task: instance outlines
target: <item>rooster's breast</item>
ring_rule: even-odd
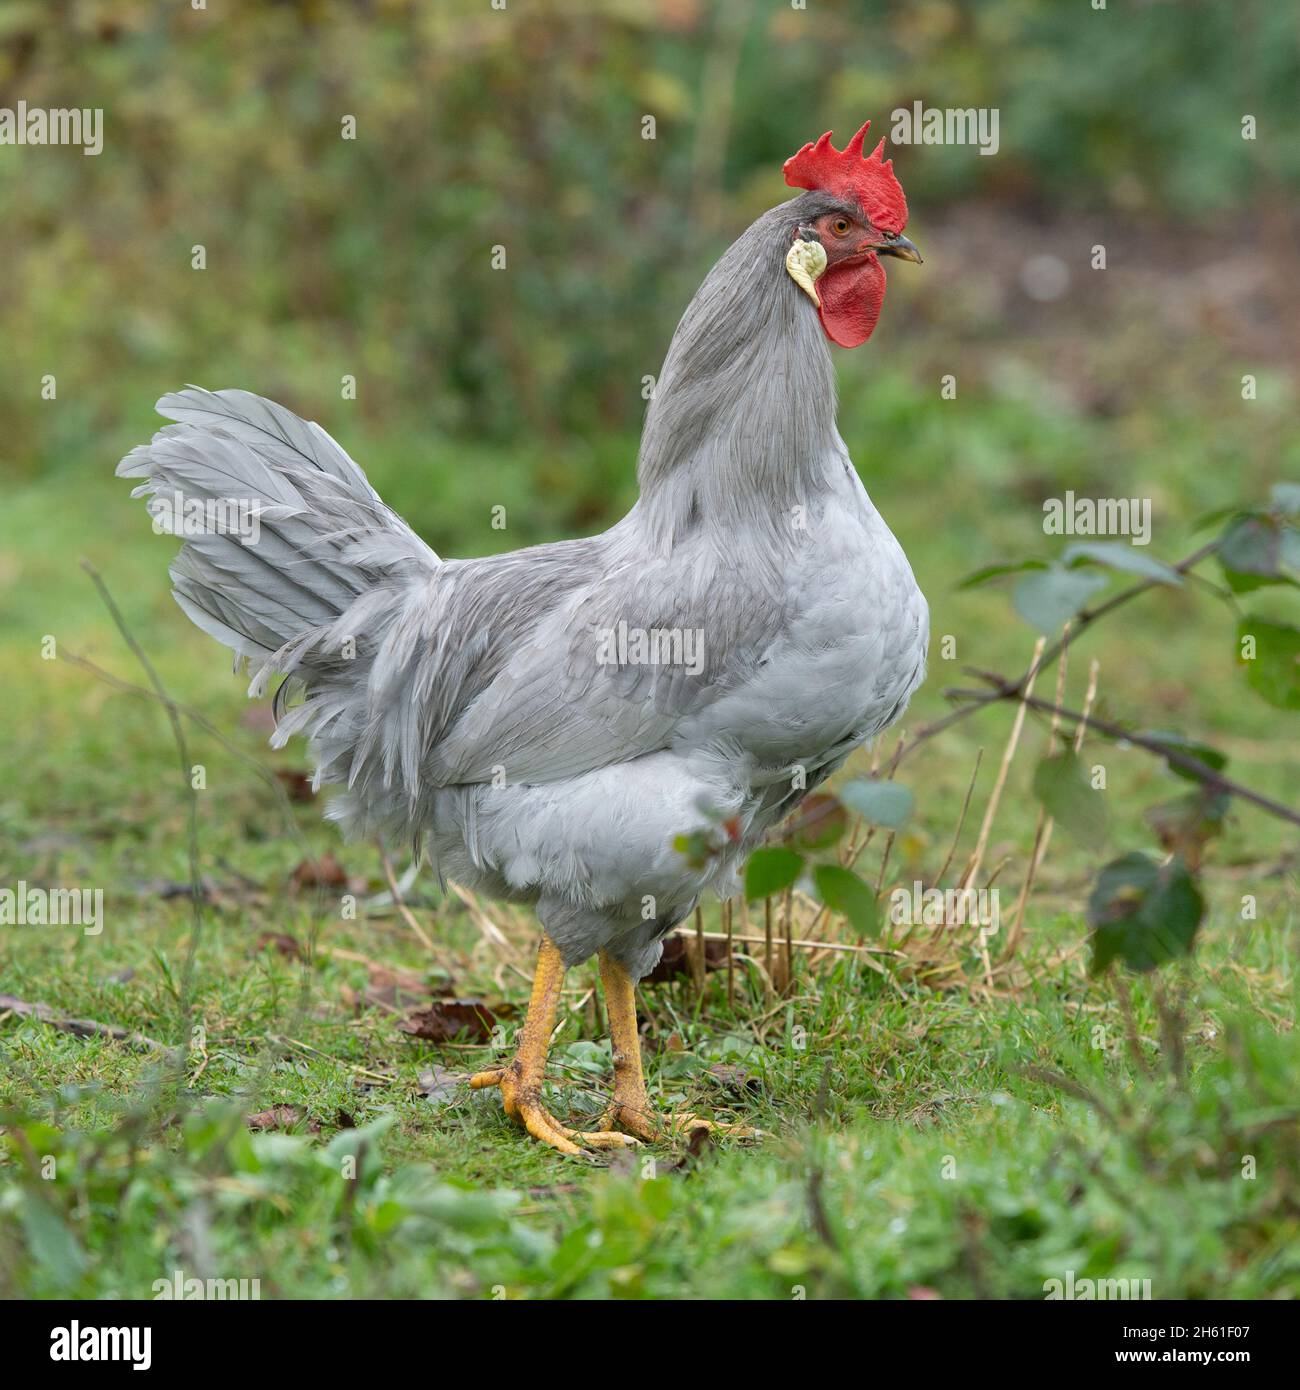
[[[784,567],[786,622],[740,683],[681,730],[687,741],[725,740],[740,747],[762,765],[814,764],[825,751],[865,740],[897,720],[924,676],[929,626],[927,605],[900,546],[853,476],[856,491],[830,499]]]

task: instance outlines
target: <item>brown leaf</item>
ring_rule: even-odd
[[[448,1042],[459,1038],[468,1041],[478,1041],[490,1038],[496,1019],[495,1015],[481,1000],[469,999],[435,1000],[428,1008],[414,1011],[398,1024],[399,1029],[414,1037],[436,1042]]]
[[[696,1162],[713,1147],[710,1131],[705,1126],[698,1126],[691,1129],[688,1135],[687,1150],[687,1157],[692,1162]]]
[[[301,1107],[282,1104],[246,1117],[246,1124],[249,1129],[256,1132],[293,1128],[300,1124],[305,1113]],[[319,1133],[319,1125],[314,1121],[310,1121],[306,1127],[309,1133]]]
[[[366,989],[360,994],[344,984],[341,991],[345,1002],[354,1009],[366,1004],[397,1013],[422,1005],[442,988],[435,989],[417,973],[372,963],[368,967],[369,980]]]
[[[679,933],[668,936],[665,940],[663,953],[659,962],[651,972],[643,978],[642,983],[660,983],[669,981],[680,975],[691,973],[688,954],[687,936]],[[727,942],[718,940],[705,940],[705,962],[706,970],[725,968],[727,959]]]
[[[706,1071],[723,1089],[736,1094],[761,1090],[761,1081],[743,1068],[735,1064],[718,1063],[707,1066]]]
[[[304,949],[297,939],[287,933],[264,931],[258,937],[254,945],[255,952],[273,948],[284,956],[299,960],[305,959]]]
[[[685,1152],[679,1157],[661,1165],[661,1171],[677,1173],[682,1176],[688,1176],[702,1158],[714,1149],[710,1131],[703,1125],[698,1125],[691,1128],[688,1132]]]
[[[345,870],[330,850],[316,860],[302,860],[292,872],[291,883],[296,892],[321,887],[347,887],[348,880]]]
[[[785,821],[781,834],[782,840],[798,849],[809,850],[829,848],[842,838],[848,827],[848,812],[836,796],[826,793],[814,793],[806,798],[795,812]]]
[[[417,1081],[421,1091],[434,1105],[443,1105],[452,1102],[461,1092],[468,1078],[469,1073],[457,1073],[436,1064],[432,1069],[421,1073]]]
[[[316,796],[310,775],[298,769],[277,769],[275,774],[285,791],[287,798],[292,802],[302,803],[311,802]]]

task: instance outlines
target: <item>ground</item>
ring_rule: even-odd
[[[312,800],[281,801],[249,760],[286,775],[278,785],[301,798],[302,747],[275,754],[218,650],[190,628],[167,595],[168,538],[153,537],[122,485],[84,471],[73,488],[46,477],[8,499],[0,640],[12,743],[1,801],[0,880],[103,886],[105,931],[7,926],[0,935],[0,993],[172,1045],[191,1032],[177,1056],[113,1037],[77,1035],[0,1006],[0,1094],[9,1136],[0,1161],[0,1292],[140,1296],[171,1275],[259,1280],[261,1296],[1042,1297],[1049,1279],[1150,1279],[1153,1296],[1293,1296],[1300,1281],[1300,1179],[1296,1178],[1294,840],[1262,815],[1241,808],[1206,864],[1207,915],[1192,963],[1130,984],[1132,1027],[1114,982],[1089,979],[1083,905],[1098,864],[1114,852],[1155,846],[1141,809],[1180,790],[1167,771],[1132,752],[1089,742],[1084,762],[1107,768],[1111,846],[1098,857],[1057,831],[1031,904],[1017,970],[988,993],[969,950],[933,974],[853,953],[797,959],[789,995],[773,998],[753,965],[710,971],[702,993],[688,971],[643,990],[647,1073],[656,1102],[759,1126],[759,1142],[667,1146],[585,1164],[545,1150],[504,1119],[496,1091],[471,1095],[459,1080],[502,1053],[490,1043],[422,1041],[396,1025],[432,989],[485,1001],[505,1040],[525,1001],[535,927],[525,914],[443,897],[426,875],[406,895],[435,952],[388,906],[376,848],[341,845]],[[1018,673],[1034,640],[1000,591],[956,592],[955,581],[982,563],[1061,544],[1041,535],[1014,459],[1149,457],[1135,486],[1165,508],[1152,550],[1170,561],[1195,548],[1192,519],[1215,504],[1263,495],[1277,465],[1258,453],[1227,471],[1232,433],[1212,409],[1193,421],[1177,408],[1135,422],[1033,406],[1017,387],[948,421],[916,374],[884,373],[844,430],[871,492],[905,546],[933,608],[932,674],[901,728],[935,718],[964,663]],[[1231,660],[1234,620],[1210,595],[1158,592],[1079,645],[1069,677],[1077,701],[1093,656],[1107,713],[1212,738],[1240,779],[1282,798],[1298,744],[1275,710],[1253,700]],[[888,883],[933,874],[948,849],[978,747],[986,751],[959,853],[969,853],[1011,719],[1001,708],[929,742],[898,769],[918,799],[914,820],[893,846]],[[482,516],[458,552],[521,541],[489,530],[495,478],[536,476],[532,460],[449,458],[375,438],[349,441],[395,506],[414,516],[435,509],[431,480],[456,474],[460,516]],[[188,764],[203,765],[197,822],[200,871],[210,890],[196,942],[189,899],[189,798],[163,708],[105,683],[69,658],[85,657],[134,685],[148,682],[74,557],[78,544],[96,565],[170,694],[200,710],[232,747],[187,720]],[[594,1119],[610,1080],[593,964],[571,972],[547,1104],[560,1118]],[[1028,781],[1046,735],[1030,721],[985,857],[1014,902],[1037,812]],[[335,855],[350,882],[321,894],[292,886],[296,869]],[[610,474],[630,469],[633,440],[604,443]],[[344,890],[360,902],[355,919],[339,911]],[[861,867],[879,872],[879,841]]]

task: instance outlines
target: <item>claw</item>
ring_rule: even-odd
[[[524,1093],[518,1077],[511,1067],[489,1069],[475,1074],[468,1082],[473,1090],[497,1086],[501,1089],[504,1109],[509,1117],[522,1123],[529,1134],[559,1151],[571,1155],[580,1155],[584,1149],[611,1149],[640,1147],[641,1140],[630,1134],[605,1129],[589,1132],[574,1130],[562,1124],[549,1113],[536,1096]]]

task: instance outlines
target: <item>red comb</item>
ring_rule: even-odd
[[[806,144],[784,163],[785,180],[789,186],[825,192],[840,199],[858,202],[873,224],[884,231],[901,232],[907,223],[907,208],[904,194],[893,172],[892,160],[883,160],[884,137],[868,157],[862,154],[865,137],[871,125],[869,120],[852,137],[843,151],[837,150],[831,142],[831,132],[824,133],[817,142]]]

